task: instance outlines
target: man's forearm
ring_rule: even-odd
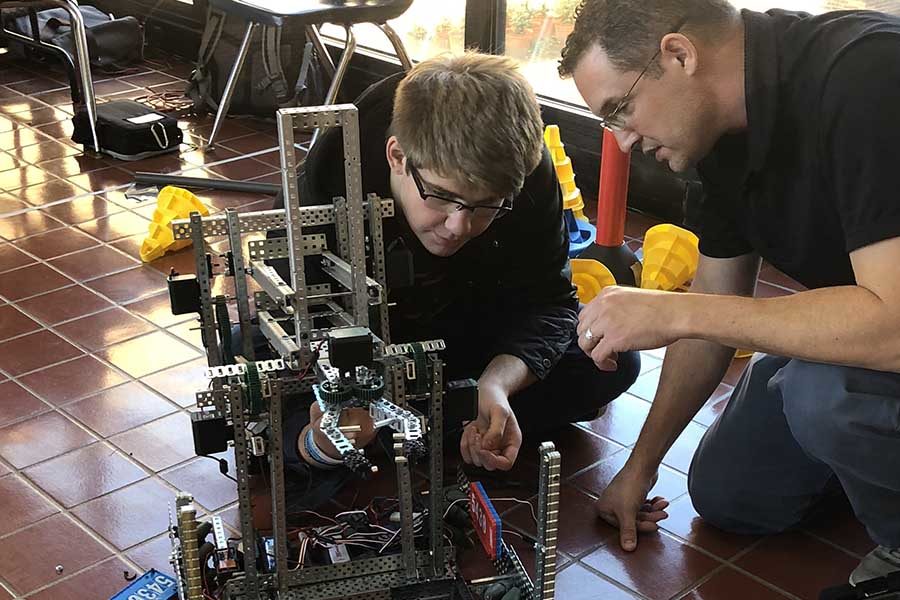
[[[897,307],[890,306],[868,289],[857,286],[843,286],[808,291],[777,298],[751,298],[694,294],[685,294],[677,301],[686,303],[684,312],[687,316],[682,337],[708,340],[724,345],[817,362],[831,363],[885,371],[900,372],[900,344],[895,333],[900,325]]]
[[[682,340],[668,347],[657,393],[629,462],[648,476],[655,472],[670,447],[720,383],[734,355],[734,349],[701,340]]]
[[[537,378],[520,358],[506,354],[501,354],[493,358],[482,373],[478,381],[479,386],[496,386],[508,397],[526,388],[536,382]]]

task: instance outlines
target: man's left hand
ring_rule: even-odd
[[[676,295],[671,293],[616,286],[604,288],[580,313],[577,329],[579,345],[585,353],[589,354],[600,369],[610,371],[616,369],[615,354],[619,352],[657,348],[669,345],[679,338],[676,325],[682,315],[678,314],[674,300]]]
[[[510,470],[515,462],[522,443],[522,434],[516,418],[509,404],[508,397],[498,388],[491,386],[479,387],[478,418],[465,427],[460,443],[461,454],[465,462],[489,470]]]

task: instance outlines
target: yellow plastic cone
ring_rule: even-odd
[[[209,210],[195,195],[187,190],[173,186],[166,186],[159,193],[157,199],[157,207],[153,214],[152,221],[148,227],[149,231],[148,235],[143,242],[140,251],[140,257],[143,262],[150,262],[159,258],[169,251],[176,251],[191,245],[191,240],[174,240],[171,224],[173,220],[189,218],[191,212],[198,212],[204,216],[209,216]]]
[[[688,230],[669,224],[660,224],[646,231],[643,249],[643,261],[641,287],[647,289],[673,291],[679,289],[695,275],[699,259],[698,240],[697,236]]]
[[[571,259],[572,281],[577,289],[577,295],[580,302],[586,304],[599,294],[603,288],[616,284],[615,278],[607,267],[598,261],[591,259]]]
[[[571,161],[566,155],[564,145],[561,140],[560,131],[558,125],[549,125],[545,127],[544,139],[552,157],[562,191],[565,210],[572,210],[575,217],[581,221],[590,222],[583,212],[584,206],[580,191],[575,184],[575,176]]]

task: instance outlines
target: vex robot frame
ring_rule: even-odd
[[[443,441],[444,384],[441,340],[391,345],[386,297],[382,218],[393,216],[393,200],[362,196],[357,108],[351,104],[325,107],[281,109],[278,117],[285,209],[238,214],[234,210],[204,218],[197,214],[172,224],[175,239],[193,241],[197,276],[169,276],[173,312],[198,312],[209,366],[210,388],[196,392],[197,406],[191,413],[197,454],[220,452],[233,439],[243,556],[241,571],[227,543],[220,518],[201,525],[189,494],[178,497],[176,523],[171,532],[180,600],[204,600],[200,531],[205,527],[215,535],[215,567],[231,570],[221,596],[230,600],[355,598],[372,599],[413,598],[413,587],[461,580],[444,544]],[[311,392],[323,413],[321,429],[341,454],[344,466],[364,476],[377,470],[339,425],[341,410],[350,407],[366,407],[376,426],[393,429],[401,552],[328,565],[289,569],[282,436],[283,409],[287,399]],[[560,456],[548,442],[540,449],[539,515],[535,581],[530,580],[514,550],[501,539],[496,563],[500,575],[516,579],[528,599],[551,600],[554,594]],[[295,132],[339,127],[343,134],[346,198],[335,198],[332,205],[301,206],[296,177]],[[232,277],[242,343],[240,356],[232,356],[227,297],[211,295],[212,264],[206,239],[227,237],[226,275]],[[254,459],[266,462],[271,493],[272,535],[261,551],[253,518],[250,476]],[[416,544],[410,464],[428,456],[427,544]],[[256,360],[252,338],[248,277],[261,288],[253,297],[260,329],[277,359]],[[334,283],[308,285],[305,257],[315,255]],[[284,229],[287,237],[248,241],[249,260],[245,258],[241,235]],[[338,248],[331,252],[323,233],[304,234],[310,226],[334,226]],[[285,282],[265,260],[289,258],[291,281]],[[366,220],[372,275],[366,274]],[[370,328],[370,308],[378,320],[378,336]]]

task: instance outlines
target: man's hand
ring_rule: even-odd
[[[651,349],[666,346],[680,338],[680,322],[684,315],[677,313],[677,294],[624,287],[612,286],[606,288],[580,312],[577,329],[579,345],[585,353],[590,355],[601,370],[611,371],[616,369],[616,352]]]
[[[627,463],[607,487],[595,504],[598,516],[611,525],[620,528],[620,546],[628,552],[637,549],[637,532],[652,532],[658,529],[657,523],[668,516],[664,509],[670,505],[668,501],[660,497],[648,499],[647,495],[657,480],[657,473],[648,478],[629,468]]]
[[[365,448],[375,437],[377,432],[374,428],[374,424],[366,409],[358,408],[342,409],[339,426],[360,426],[360,432],[346,432],[345,436],[358,448]],[[321,429],[320,425],[323,414],[318,402],[313,402],[310,406],[310,421],[316,445],[329,456],[336,459],[340,458],[340,454]]]
[[[515,416],[509,404],[507,396],[495,386],[480,386],[479,391],[478,409],[479,413],[478,418],[465,427],[460,443],[460,449],[463,460],[467,463],[490,470],[509,470],[513,467],[522,443],[522,434]]]

